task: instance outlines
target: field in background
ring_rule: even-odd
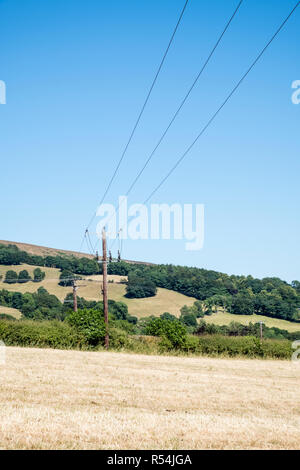
[[[219,310],[218,312],[213,314],[210,316],[205,316],[204,319],[207,323],[212,323],[218,325],[227,325],[234,321],[246,325],[250,323],[257,323],[261,321],[268,327],[275,327],[286,330],[290,332],[300,331],[300,323],[290,322],[290,321],[278,319],[256,314],[250,315],[240,315],[232,314]]]
[[[300,374],[300,365],[285,361],[247,360],[134,355],[118,353],[92,352],[7,348],[6,366],[0,366],[0,420],[1,448],[6,449],[238,449],[298,449],[300,440],[299,392]]]
[[[109,299],[117,301],[122,301],[128,305],[129,313],[139,318],[152,315],[158,316],[165,312],[168,312],[178,316],[183,305],[191,306],[196,299],[173,291],[162,288],[158,288],[156,296],[142,299],[127,299],[125,296],[125,285],[119,282],[126,277],[115,275],[109,275],[107,279],[115,281],[108,284],[108,289]],[[32,277],[35,266],[24,264],[17,266],[8,266],[0,265],[0,275],[4,276],[0,283],[0,289],[5,289],[11,291],[18,291],[22,293],[29,292],[36,292],[38,288],[42,286],[50,293],[56,295],[62,302],[68,293],[72,292],[72,287],[63,287],[58,285],[60,270],[55,268],[40,267],[46,274],[45,280],[38,283],[30,282],[22,284],[7,284],[3,282],[6,271],[13,269],[18,273],[23,270],[26,269]],[[213,323],[219,325],[227,325],[233,321],[245,324],[263,321],[266,326],[273,327],[272,326],[287,330],[291,332],[300,330],[300,324],[269,317],[257,315],[235,315],[225,312],[220,309],[211,316],[205,316],[204,320],[209,323]],[[88,300],[100,300],[101,296],[101,289],[102,275],[94,275],[90,276],[83,276],[87,278],[77,283],[82,286],[78,291],[78,295]],[[0,306],[0,313],[8,313],[18,318],[20,314],[19,310],[11,309],[11,312],[4,312],[3,307]]]
[[[107,279],[115,281],[108,284],[108,293],[109,299],[124,302],[128,305],[129,313],[139,318],[141,317],[153,315],[157,316],[167,311],[175,315],[179,316],[182,305],[192,305],[196,299],[184,295],[176,292],[161,288],[158,288],[157,295],[154,297],[143,299],[128,299],[124,297],[125,293],[125,285],[119,283],[124,276],[109,275]],[[38,288],[42,286],[50,293],[56,295],[62,302],[68,293],[72,292],[72,288],[59,286],[58,281],[60,270],[55,268],[40,267],[47,274],[43,281],[38,283],[30,282],[22,284],[7,284],[3,282],[5,276],[5,272],[11,269],[17,272],[26,269],[32,277],[35,266],[23,264],[19,266],[6,266],[0,265],[0,275],[4,276],[0,284],[0,289],[5,289],[10,291],[29,292],[35,292]],[[87,276],[85,280],[78,281],[78,286],[82,285],[78,291],[78,295],[88,300],[100,300],[101,296],[101,288],[102,276],[92,275],[94,276]]]
[[[0,305],[0,314],[5,314],[10,315],[18,319],[22,316],[21,315],[20,311],[14,308],[6,307]]]

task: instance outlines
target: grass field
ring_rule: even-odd
[[[108,289],[109,299],[125,302],[128,305],[129,313],[139,318],[144,316],[155,315],[157,316],[167,311],[178,316],[183,305],[192,305],[195,299],[176,292],[165,289],[158,288],[157,295],[154,297],[143,299],[128,299],[124,297],[125,291],[125,285],[119,283],[120,279],[124,278],[124,276],[109,275],[108,280],[114,280],[114,283],[108,283]],[[38,283],[30,282],[23,284],[7,284],[3,282],[6,271],[11,269],[17,272],[26,269],[32,277],[35,266],[23,264],[19,266],[0,266],[0,275],[4,276],[0,284],[0,289],[5,289],[10,291],[29,292],[35,292],[39,287],[43,286],[50,293],[56,295],[62,302],[68,293],[72,292],[72,288],[59,286],[58,281],[60,270],[55,268],[40,268],[47,274],[43,281]],[[78,286],[82,285],[78,291],[78,295],[88,300],[99,300],[101,296],[101,285],[102,277],[96,275],[87,277],[88,280],[79,281]]]
[[[119,353],[93,352],[6,348],[6,365],[0,365],[0,445],[2,449],[209,449],[298,449],[300,440],[299,390],[300,380],[300,364],[284,361],[250,360],[131,355]]]
[[[261,315],[241,315],[231,314],[220,310],[216,313],[210,316],[205,316],[204,319],[207,323],[212,323],[218,325],[227,325],[233,321],[246,325],[250,323],[256,323],[261,321],[268,327],[275,327],[286,330],[292,332],[296,331],[300,331],[300,323],[296,323],[288,321],[275,318],[268,317]]]
[[[18,310],[14,308],[6,307],[0,305],[0,314],[5,314],[10,315],[18,319],[20,318],[21,314]]]

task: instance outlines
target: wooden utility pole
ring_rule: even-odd
[[[262,343],[263,337],[263,323],[264,322],[260,321],[260,339]]]
[[[105,343],[105,348],[108,349],[109,347],[109,343],[108,322],[108,305],[107,284],[107,256],[106,239],[106,235],[105,228],[103,228],[102,233],[102,249],[103,253],[102,253],[103,275],[103,298],[104,318],[106,326]]]
[[[77,285],[75,280],[72,281],[73,293],[73,306],[74,312],[77,312],[78,307],[77,306]]]

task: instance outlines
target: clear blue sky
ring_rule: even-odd
[[[130,0],[126,1],[72,0],[0,0],[1,79],[7,84],[7,105],[0,105],[1,141],[1,168],[0,239],[78,250],[84,229],[95,210],[131,129],[183,5],[183,0]],[[300,278],[299,223],[299,135],[300,107],[291,103],[291,82],[300,78],[299,55],[300,7],[237,92],[176,172],[154,197],[153,202],[205,203],[205,243],[202,252],[186,252],[183,241],[129,241],[124,243],[124,257],[155,262],[192,265],[234,274],[251,274],[255,276],[279,276],[289,281]],[[180,116],[128,202],[141,202],[193,139],[295,4],[296,0],[244,0],[242,7]],[[190,1],[140,126],[107,200],[114,203],[118,195],[124,194],[139,165],[148,155],[237,4],[237,0]]]

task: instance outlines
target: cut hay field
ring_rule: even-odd
[[[279,361],[152,356],[105,352],[91,352],[6,348],[6,365],[0,365],[0,448],[5,449],[238,449],[298,449],[300,440],[300,414],[299,401],[300,365],[286,361]]]
[[[119,283],[124,276],[109,275],[107,279],[115,281],[108,284],[108,291],[109,299],[117,301],[122,301],[128,305],[129,313],[139,318],[152,315],[158,316],[167,311],[175,315],[179,316],[181,307],[185,305],[191,306],[196,299],[184,295],[170,290],[159,288],[155,297],[143,299],[127,299],[125,296],[125,285]],[[40,267],[47,274],[43,281],[38,283],[30,282],[22,284],[8,284],[3,282],[6,271],[13,270],[19,272],[26,269],[32,277],[35,266],[23,264],[19,266],[0,266],[0,275],[4,276],[0,283],[0,289],[5,289],[11,291],[18,291],[22,293],[29,292],[35,292],[38,288],[42,286],[50,293],[56,295],[62,302],[68,293],[72,292],[72,288],[59,286],[58,281],[60,273],[59,269],[54,268]],[[92,275],[81,281],[78,281],[78,285],[82,286],[78,291],[78,295],[88,300],[100,300],[102,276]]]

